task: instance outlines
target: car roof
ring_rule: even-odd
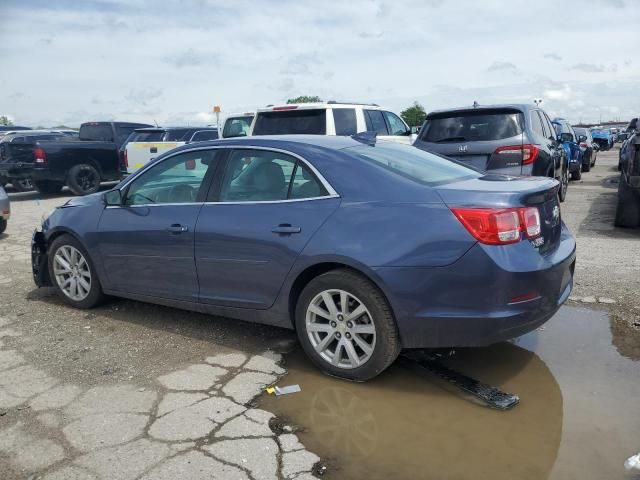
[[[295,150],[304,149],[310,147],[318,147],[336,150],[363,145],[363,143],[346,136],[304,135],[266,135],[260,136],[234,137],[200,142],[179,147],[174,151],[181,150],[188,150],[194,148],[205,148],[208,146],[227,146],[231,147],[236,146],[250,145],[260,147],[281,148]]]
[[[366,107],[370,109],[385,110],[385,109],[376,104],[358,103],[347,103],[332,101],[326,102],[318,102],[294,104],[272,105],[256,109],[258,113],[276,111],[289,111],[294,110],[315,109],[342,108],[347,108]]]
[[[476,111],[488,110],[505,109],[513,109],[523,111],[527,111],[539,109],[541,108],[533,104],[491,104],[489,105],[473,105],[454,108],[436,110],[429,112],[428,117],[431,116],[446,113]]]
[[[141,133],[148,132],[165,132],[175,130],[198,130],[196,131],[205,130],[216,130],[217,127],[208,126],[204,127],[184,126],[186,127],[173,126],[171,127],[152,127],[138,128],[133,131]]]

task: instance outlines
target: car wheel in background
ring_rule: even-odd
[[[104,298],[100,282],[94,267],[86,251],[77,239],[69,235],[62,235],[54,240],[49,249],[48,254],[49,274],[58,295],[64,301],[74,307],[82,309],[92,308],[100,303]]]
[[[399,335],[392,311],[382,292],[371,282],[357,273],[346,269],[329,271],[313,279],[303,290],[298,301],[295,314],[295,320],[297,333],[304,350],[314,364],[327,374],[355,381],[364,381],[375,377],[387,368],[397,357],[400,351]]]
[[[0,218],[0,234],[4,233],[5,229],[6,231],[7,224],[7,220]]]
[[[634,228],[640,226],[640,209],[638,200],[634,195],[629,186],[625,180],[623,175],[621,175],[618,188],[618,196],[615,216],[614,225],[618,227],[623,227]]]
[[[42,194],[55,194],[60,192],[63,186],[62,183],[46,180],[40,181],[34,181],[34,186],[37,191]]]
[[[560,181],[560,188],[558,194],[560,202],[564,202],[566,198],[568,187],[569,181],[569,177],[568,166],[563,166]]]
[[[100,175],[97,169],[93,166],[89,164],[80,164],[74,166],[68,171],[67,184],[73,193],[81,196],[97,192],[100,185]]]
[[[574,181],[577,181],[581,179],[582,173],[582,168],[585,168],[583,167],[582,167],[570,173],[572,174],[571,175],[570,179]]]
[[[34,188],[32,183],[30,179],[29,178],[26,178],[22,179],[15,179],[11,181],[12,184],[15,190],[19,192],[25,192],[32,191]]]
[[[591,167],[595,166],[597,157],[597,153],[595,150],[592,154],[591,161]]]
[[[585,173],[590,171],[592,164],[592,155],[593,157],[592,153],[587,160],[586,162],[583,162],[582,167],[582,172],[586,172]]]

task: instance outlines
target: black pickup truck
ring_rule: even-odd
[[[75,195],[85,195],[96,192],[103,181],[119,180],[120,174],[118,149],[134,129],[150,126],[145,124],[122,122],[89,122],[81,125],[78,138],[62,141],[39,141],[32,146],[33,154],[16,156],[17,162],[0,162],[0,167],[9,179],[30,178],[34,186],[40,193],[51,194],[59,192],[65,184]],[[14,156],[8,151],[8,157]]]

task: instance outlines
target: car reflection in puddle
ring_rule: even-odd
[[[479,405],[441,380],[430,381],[396,365],[372,381],[362,384],[347,382],[322,375],[297,351],[287,357],[288,375],[281,384],[299,383],[302,393],[263,400],[263,406],[306,429],[300,436],[305,445],[329,463],[328,478],[353,479],[453,479],[472,478],[476,479],[615,478],[623,475],[622,462],[640,447],[640,363],[620,356],[613,345],[607,317],[603,313],[564,307],[543,329],[511,342],[484,348],[457,349],[455,354],[444,359],[443,364],[460,372],[520,396],[522,402],[511,411],[500,412]]]

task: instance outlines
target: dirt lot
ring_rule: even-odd
[[[326,476],[330,478],[603,478],[621,478],[623,459],[640,450],[640,297],[622,293],[640,285],[640,232],[613,228],[617,151],[599,154],[596,167],[579,182],[572,182],[561,213],[578,239],[576,286],[571,302],[543,328],[516,341],[482,349],[459,350],[447,360],[454,368],[521,395],[522,403],[509,413],[494,412],[473,403],[439,384],[415,376],[395,366],[374,382],[353,384],[322,376],[300,355],[292,332],[118,299],[88,313],[66,308],[50,289],[36,289],[30,277],[29,236],[43,214],[67,199],[65,195],[44,199],[34,193],[10,193],[13,215],[6,233],[0,236],[0,479],[27,478],[68,479],[201,478],[311,478],[327,464]],[[255,398],[266,384],[300,383],[302,393],[279,398]],[[288,372],[281,365],[282,352]]]

